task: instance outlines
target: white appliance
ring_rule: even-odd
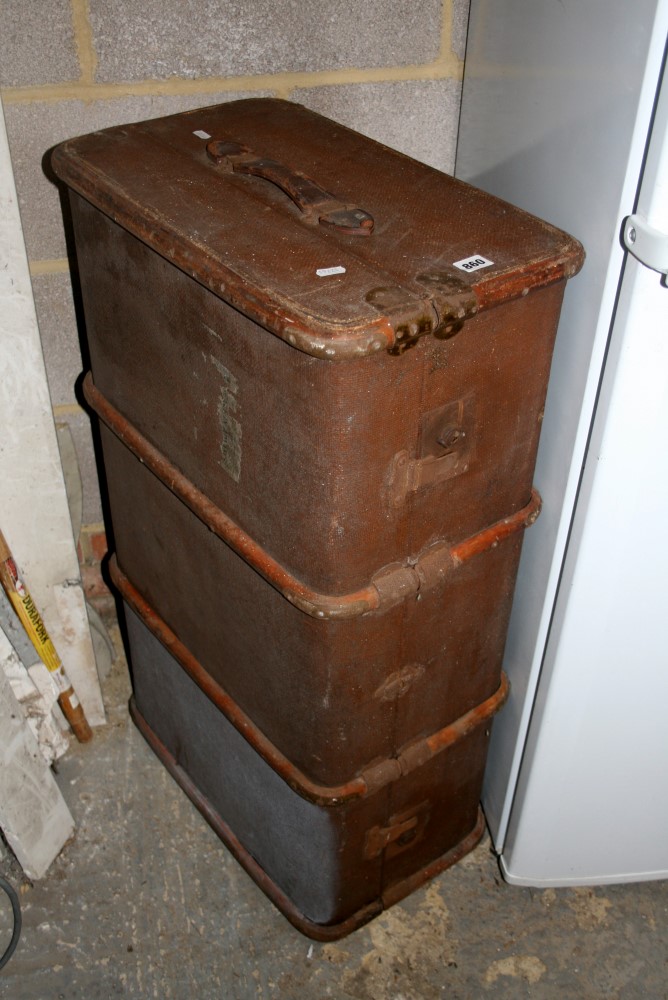
[[[668,209],[668,83],[665,72],[668,0],[472,0],[456,175],[549,220],[582,240],[588,255],[584,269],[568,284],[552,371],[535,479],[544,501],[543,515],[526,534],[505,659],[512,686],[511,700],[495,721],[483,802],[503,874],[509,882],[539,886],[606,883],[668,877],[668,644],[663,630],[668,620],[668,295],[667,279],[626,252],[623,238],[655,267],[668,269]]]

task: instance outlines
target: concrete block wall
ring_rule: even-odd
[[[82,558],[95,559],[101,550],[102,514],[89,419],[76,400],[75,385],[82,366],[58,191],[45,173],[45,153],[60,140],[97,129],[247,96],[272,95],[299,102],[445,171],[453,170],[469,0],[330,0],[325,4],[311,0],[126,0],[5,0],[0,11],[0,84],[54,413],[57,422],[69,424],[84,481]]]

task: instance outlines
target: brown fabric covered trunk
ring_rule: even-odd
[[[100,132],[60,146],[53,165],[70,189],[91,367],[84,392],[100,419],[114,542],[113,576],[127,604],[135,689],[133,714],[144,735],[235,854],[292,921],[313,937],[341,936],[471,849],[482,829],[478,804],[491,718],[508,695],[501,665],[523,530],[540,512],[532,478],[552,349],[565,282],[583,262],[580,244],[541,221],[287,101],[250,100]]]

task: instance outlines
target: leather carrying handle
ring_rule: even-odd
[[[369,213],[360,208],[343,203],[308,177],[276,161],[258,156],[246,146],[236,142],[212,138],[206,145],[207,156],[217,165],[237,173],[260,177],[279,187],[297,206],[307,219],[311,219],[348,235],[369,236],[374,229],[374,219]]]

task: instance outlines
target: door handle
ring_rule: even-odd
[[[637,214],[629,216],[625,221],[623,232],[623,241],[626,248],[644,265],[665,275],[668,274],[668,234],[651,226],[643,216]]]

